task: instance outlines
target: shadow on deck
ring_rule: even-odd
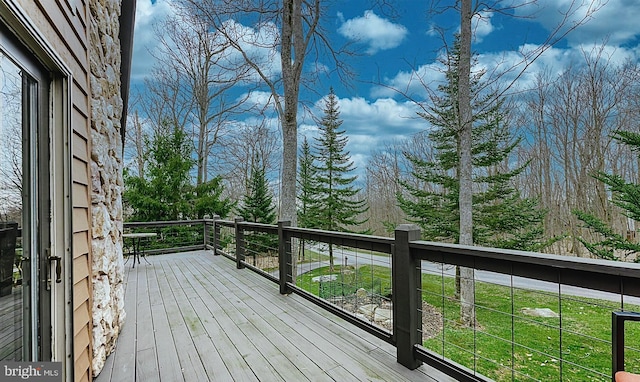
[[[415,370],[409,370],[396,362],[396,348],[294,294],[283,296],[278,293],[278,285],[247,269],[237,270],[234,263],[221,256],[214,256],[210,250],[149,257],[150,263],[133,268],[126,264],[126,288],[125,307],[127,316],[114,353],[109,356],[97,382],[122,381],[382,381],[454,381],[449,377],[425,365]]]

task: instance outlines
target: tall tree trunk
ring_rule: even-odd
[[[471,40],[471,20],[472,16],[471,5],[471,0],[462,0],[460,14],[460,61],[458,69],[458,100],[460,129],[459,160],[459,206],[460,216],[459,239],[461,245],[473,245],[472,192],[472,159],[471,155],[472,137],[472,115],[470,95]],[[474,307],[474,270],[469,268],[460,268],[460,314],[461,322],[466,326],[473,326],[475,322]]]
[[[144,164],[145,160],[144,155],[144,146],[142,130],[142,126],[139,120],[138,110],[135,111],[134,118],[135,139],[136,155],[136,164],[138,172],[138,177],[144,178]]]
[[[200,186],[204,183],[205,171],[205,159],[208,154],[205,149],[207,146],[206,138],[207,139],[207,125],[202,122],[206,120],[206,111],[205,113],[201,106],[199,112],[200,116],[199,118],[200,124],[198,132],[197,153],[197,173],[196,186]]]
[[[283,145],[281,188],[279,219],[291,222],[291,226],[297,226],[296,192],[297,166],[297,115],[302,67],[305,59],[308,42],[305,42],[303,30],[302,0],[284,0],[283,4],[281,57],[284,94],[284,110],[281,110],[281,117]],[[292,240],[292,252],[297,252],[298,244],[297,240]],[[297,269],[296,257],[292,256],[293,269]],[[295,284],[296,272],[293,272],[292,278]]]
[[[282,220],[290,221],[293,226],[297,225],[296,202],[296,186],[297,164],[297,112],[292,110],[297,106],[285,106],[285,112],[284,120],[282,124],[283,142],[283,155],[282,168],[280,218]],[[289,103],[285,101],[285,105]]]
[[[297,151],[297,111],[299,96],[299,88],[302,64],[304,61],[306,45],[304,43],[302,27],[302,7],[301,0],[284,0],[283,5],[282,32],[281,57],[284,92],[284,107],[281,124],[282,124],[283,152],[280,204],[279,219],[290,221],[292,226],[297,226],[296,201]]]
[[[328,272],[333,273],[334,271],[334,260],[333,247],[333,243],[329,243],[329,253],[330,271]]]

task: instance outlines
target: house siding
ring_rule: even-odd
[[[113,349],[124,318],[123,304],[122,223],[121,193],[122,189],[120,122],[122,103],[120,92],[120,65],[119,26],[121,0],[0,0],[12,9],[18,9],[16,22],[25,25],[25,30],[38,35],[42,46],[29,46],[48,68],[53,69],[61,63],[65,71],[59,75],[68,76],[70,137],[71,218],[72,242],[71,264],[65,264],[65,272],[71,272],[72,323],[73,381],[91,381],[102,368],[105,358]],[[55,60],[47,59],[47,50],[55,53]]]
[[[91,260],[90,243],[91,220],[90,215],[90,166],[89,162],[90,154],[89,88],[89,54],[87,46],[89,33],[87,22],[89,11],[86,3],[82,1],[72,1],[28,0],[23,2],[22,7],[26,10],[41,34],[46,37],[47,41],[72,73],[71,92],[71,113],[72,139],[71,144],[72,166],[71,174],[72,190],[71,198],[73,242],[72,264],[73,280],[72,284],[73,308],[73,351],[74,369],[73,373],[75,381],[91,381],[93,376],[91,367],[92,359],[92,339],[91,302],[92,290],[91,275],[86,270],[90,269]]]

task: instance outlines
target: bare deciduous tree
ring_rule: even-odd
[[[391,229],[399,224],[404,220],[402,212],[397,205],[397,194],[401,191],[398,181],[401,175],[401,162],[404,158],[398,144],[393,142],[385,145],[386,146],[382,149],[372,153],[367,164],[366,171],[365,186],[366,198],[369,204],[368,216],[367,217],[368,230],[375,234],[383,234],[388,235]]]
[[[0,65],[0,108],[1,112],[0,119],[0,221],[14,218],[21,213],[22,206],[23,156],[22,107],[22,79],[16,66],[11,65]],[[5,59],[0,52],[0,61]]]
[[[473,120],[471,104],[471,87],[470,83],[471,71],[471,46],[472,36],[471,21],[473,15],[472,11],[471,0],[461,0],[460,17],[460,45],[458,71],[458,119],[460,126],[458,153],[459,161],[458,169],[459,191],[459,243],[463,245],[473,245],[473,229],[472,212],[473,204],[472,155],[471,151],[472,145],[472,126]],[[473,286],[474,280],[474,269],[465,267],[460,269],[460,315],[463,326],[475,326],[475,311],[474,307],[475,295]]]
[[[233,128],[234,132],[221,138],[220,143],[220,149],[218,153],[216,162],[212,163],[226,180],[229,185],[228,189],[234,201],[238,201],[247,193],[251,172],[255,167],[257,161],[268,178],[274,178],[273,174],[279,172],[279,164],[276,158],[279,151],[279,141],[276,133],[263,123],[254,125],[235,124]]]
[[[393,232],[396,226],[406,220],[406,215],[399,206],[397,196],[407,191],[399,183],[400,179],[420,189],[429,189],[431,185],[423,182],[419,179],[408,175],[412,165],[407,158],[407,154],[423,158],[428,161],[433,159],[433,149],[426,131],[412,135],[403,140],[389,142],[382,148],[371,153],[366,169],[365,189],[368,202],[370,207],[367,213],[368,221],[368,229],[375,234],[388,235]],[[405,197],[411,198],[410,194]]]
[[[124,157],[130,159],[133,163],[133,165],[127,163],[125,166],[129,171],[136,171],[131,174],[137,176],[143,176],[145,171],[145,160],[146,155],[144,141],[143,123],[140,119],[138,110],[134,110],[133,115],[127,119],[131,122],[126,131],[125,139],[128,144],[124,145],[125,154]]]
[[[247,66],[269,90],[274,107],[280,119],[282,138],[282,164],[279,218],[285,220],[290,220],[294,226],[296,221],[297,128],[300,87],[304,83],[303,68],[309,53],[331,57],[337,68],[345,68],[339,59],[341,52],[330,43],[320,23],[325,14],[324,0],[254,0],[250,1],[188,0],[180,0],[182,6],[226,39],[238,53],[240,57],[237,63]],[[275,54],[279,50],[279,68],[275,68],[277,62]],[[246,27],[239,23],[249,23],[251,27]]]
[[[168,125],[181,127],[191,134],[193,138],[196,163],[196,186],[208,181],[207,163],[213,148],[218,141],[230,116],[245,110],[247,95],[239,97],[230,91],[234,86],[246,82],[249,68],[230,65],[234,51],[226,38],[208,28],[207,24],[188,12],[180,12],[175,16],[168,18],[156,27],[160,41],[160,50],[156,55],[157,63],[147,84],[147,94],[143,99],[147,114],[156,130]]]
[[[637,178],[637,156],[611,138],[614,132],[622,130],[637,131],[640,121],[638,113],[633,103],[636,98],[634,91],[638,85],[638,65],[629,63],[619,65],[611,62],[604,45],[582,52],[584,62],[576,62],[559,76],[543,75],[539,76],[536,84],[525,105],[524,115],[534,115],[525,134],[534,138],[528,146],[526,154],[533,158],[532,167],[527,174],[528,182],[522,185],[524,190],[534,196],[538,196],[549,211],[546,229],[552,235],[568,234],[568,241],[557,251],[570,252],[579,256],[586,254],[577,238],[587,234],[572,213],[573,210],[587,211],[618,230],[623,231],[627,228],[627,220],[610,202],[610,196],[603,183],[592,177],[595,173],[609,171],[620,174],[630,180]]]

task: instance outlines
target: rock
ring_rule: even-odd
[[[330,274],[332,275],[327,275],[317,276],[312,278],[312,282],[327,282],[337,280],[337,275],[335,274]]]
[[[368,293],[364,288],[359,288],[356,292],[356,297],[362,299],[367,297]]]
[[[368,318],[366,319],[372,319],[374,315],[375,311],[378,306],[377,304],[365,304],[367,305],[363,305],[358,308],[358,313],[362,314]]]
[[[392,309],[378,308],[374,310],[374,321],[377,322],[384,322],[390,320],[392,316]]]
[[[526,315],[537,317],[556,318],[560,316],[555,312],[548,308],[530,308],[526,307],[521,309],[521,312]]]
[[[91,268],[93,299],[92,313],[93,325],[93,360],[92,367],[94,375],[98,375],[104,364],[106,357],[114,349],[116,341],[125,317],[124,306],[124,267],[122,263],[122,170],[122,142],[120,138],[120,118],[122,114],[122,100],[120,92],[120,72],[121,62],[119,40],[119,16],[122,0],[89,0],[88,4],[90,9],[90,17],[88,21],[90,42],[89,46],[91,99],[91,156],[91,214],[92,230],[91,235],[92,261]]]

